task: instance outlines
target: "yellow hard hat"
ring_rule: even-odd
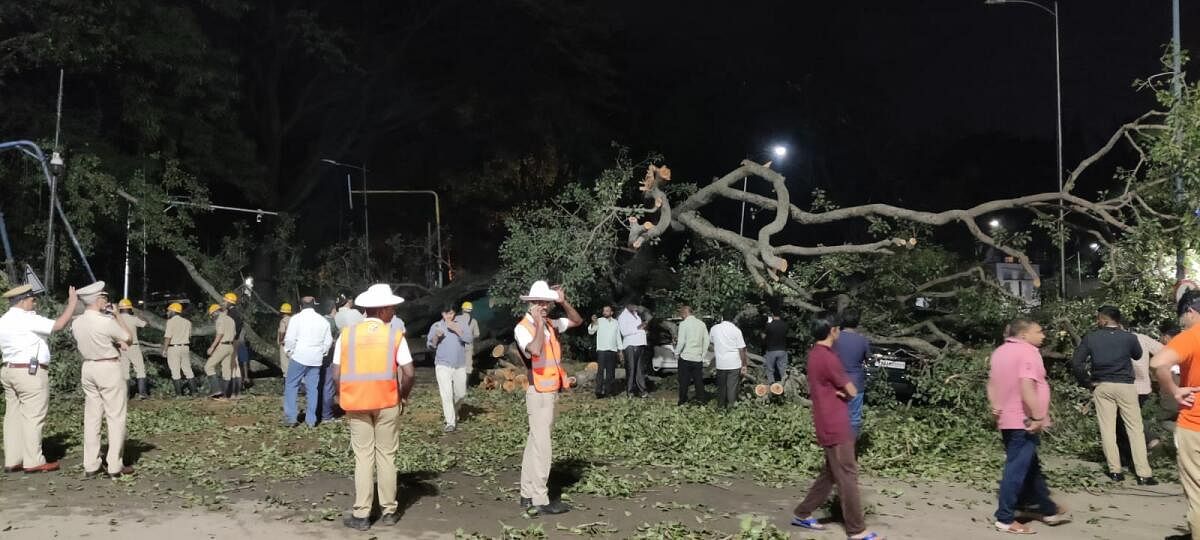
[[[232,304],[236,304],[238,300],[238,295],[232,292],[228,292],[223,295],[224,300]]]
[[[182,304],[177,302],[167,305],[167,311],[172,313],[181,314],[183,309]]]
[[[220,310],[220,306],[216,304],[212,304],[207,308],[207,313],[210,315]]]
[[[122,298],[118,303],[118,308],[127,308],[132,309],[133,305],[132,301],[127,298]]]
[[[473,306],[472,302],[467,301],[462,303],[461,308],[464,312],[465,311],[469,312],[473,310]]]
[[[280,308],[280,312],[284,314],[291,314],[293,311],[293,306],[289,303],[283,303]]]

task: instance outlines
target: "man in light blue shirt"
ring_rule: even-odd
[[[305,423],[311,427],[317,424],[318,387],[323,361],[333,342],[331,329],[326,319],[315,311],[316,301],[312,296],[306,296],[299,301],[300,312],[291,318],[284,336],[284,350],[292,360],[285,378],[283,405],[284,424],[290,426],[297,425],[297,397],[300,385],[304,385],[306,393]]]
[[[678,328],[677,342],[674,347],[674,351],[677,357],[677,373],[679,390],[678,405],[685,405],[688,401],[688,387],[695,383],[695,399],[702,403],[707,400],[703,379],[704,356],[709,348],[709,331],[705,323],[693,315],[690,306],[684,305],[679,308],[679,316],[683,319]]]
[[[441,310],[442,318],[431,326],[427,336],[427,347],[435,350],[435,373],[439,388],[445,422],[445,432],[451,432],[456,429],[457,413],[457,405],[465,397],[467,373],[466,364],[466,346],[475,338],[468,325],[469,321],[468,317],[461,315],[456,316],[455,308],[450,304]]]
[[[595,388],[595,397],[602,398],[611,395],[613,382],[615,381],[615,370],[623,344],[621,335],[617,321],[613,319],[613,307],[605,305],[602,309],[602,318],[593,317],[588,329],[589,335],[595,335],[598,367]]]

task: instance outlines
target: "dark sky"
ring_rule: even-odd
[[[970,206],[992,198],[1055,189],[1054,26],[1050,15],[1029,5],[984,5],[983,1],[941,0],[830,2],[773,1],[703,2],[614,0],[575,3],[584,9],[587,28],[556,28],[497,16],[504,9],[465,2],[426,32],[424,39],[460,50],[429,62],[453,62],[456,54],[480,55],[496,72],[449,65],[445,71],[477,89],[475,99],[500,103],[518,117],[571,116],[546,121],[565,123],[558,140],[573,175],[587,178],[607,164],[609,140],[632,147],[634,157],[660,151],[678,179],[703,183],[736,167],[743,157],[766,159],[765,150],[775,142],[788,143],[794,153],[777,167],[788,176],[794,202],[804,206],[813,187],[825,189],[840,203],[887,202],[928,209]],[[1171,33],[1169,0],[1068,0],[1061,5],[1064,154],[1067,169],[1098,147],[1120,125],[1154,106],[1151,94],[1134,89],[1133,81],[1161,71],[1160,57]],[[496,143],[448,122],[434,122],[415,133],[401,133],[370,150],[380,187],[446,187],[445,163],[470,160]],[[577,48],[572,57],[586,73],[560,71],[536,33],[565,32]],[[525,86],[565,79],[559,100],[574,101],[573,108],[519,97],[534,90]],[[1184,50],[1200,47],[1200,6],[1185,2],[1183,19]],[[1118,159],[1105,164],[1080,187],[1084,192],[1103,187]],[[450,218],[451,233],[465,234],[476,226],[467,213]],[[711,208],[716,222],[731,225],[739,215],[732,205]],[[601,99],[587,92],[590,75],[607,88]],[[453,205],[456,195],[451,184],[446,204]],[[331,187],[319,200],[334,200]]]

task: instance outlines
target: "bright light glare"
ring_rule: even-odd
[[[1089,244],[1089,248],[1094,251],[1098,251],[1100,249],[1100,245],[1096,242],[1093,242]]]
[[[247,287],[253,287],[253,277],[247,277],[244,282]]]
[[[775,145],[772,149],[772,154],[777,158],[783,158],[787,156],[788,152],[788,148],[783,145]]]
[[[997,219],[993,219],[989,221],[989,226],[992,228],[998,228],[1001,226],[1001,222]]]

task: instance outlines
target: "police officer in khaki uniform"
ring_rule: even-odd
[[[176,302],[168,305],[167,310],[168,319],[164,330],[163,349],[162,353],[167,359],[176,395],[182,397],[186,388],[192,395],[196,395],[196,387],[191,363],[190,350],[189,346],[192,332],[192,322],[181,315],[183,308],[181,303]],[[181,381],[181,372],[185,379]]]
[[[2,295],[10,307],[0,319],[0,355],[4,364],[0,372],[0,383],[3,387],[5,399],[5,411],[3,425],[4,471],[10,474],[24,470],[27,474],[59,470],[59,462],[46,462],[41,446],[43,429],[48,408],[49,387],[48,372],[50,360],[49,335],[66,327],[76,308],[77,296],[74,287],[69,288],[67,305],[55,321],[35,313],[36,295],[28,284],[8,290]]]
[[[107,474],[113,478],[133,473],[134,468],[124,465],[122,456],[126,433],[126,421],[128,390],[120,359],[120,352],[127,349],[132,340],[132,334],[120,317],[114,317],[101,280],[78,290],[79,299],[85,304],[85,312],[72,322],[72,332],[83,361],[81,371],[81,388],[85,397],[84,415],[83,460],[85,474],[90,477],[98,475],[101,471],[101,421],[106,424],[108,433]]]
[[[122,351],[121,358],[123,376],[127,379],[131,365],[135,372],[137,388],[137,396],[139,400],[148,399],[144,358],[137,333],[139,328],[143,328],[147,325],[147,321],[134,313],[133,302],[127,298],[123,298],[118,303],[119,312],[118,317],[130,331],[132,335],[132,342],[126,350]]]
[[[285,379],[288,371],[288,365],[290,361],[285,349],[284,340],[290,319],[294,309],[290,303],[283,303],[280,308],[281,317],[277,334],[277,342],[279,353],[279,366]]]
[[[234,321],[217,304],[211,304],[208,309],[208,314],[213,318],[215,327],[214,338],[207,351],[208,359],[205,365],[205,374],[209,378],[210,390],[209,397],[213,398],[230,397],[234,396],[234,373],[236,369],[233,343],[235,338],[236,330]]]

